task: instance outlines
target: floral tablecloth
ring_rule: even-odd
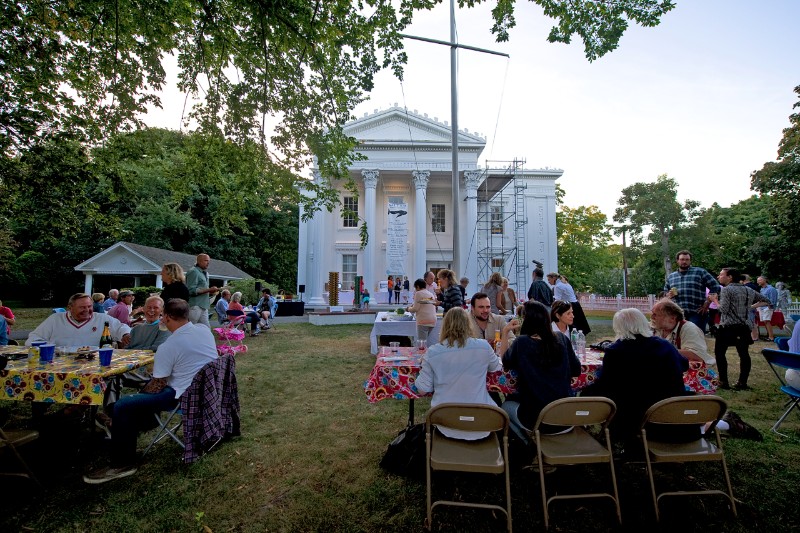
[[[134,369],[152,364],[154,360],[154,352],[146,350],[115,349],[110,367],[101,367],[97,356],[91,361],[77,358],[73,355],[65,355],[57,356],[52,363],[38,363],[30,367],[26,359],[9,361],[5,369],[0,372],[0,382],[2,389],[0,399],[93,405],[102,405],[105,391],[109,379]],[[26,348],[17,346],[0,347],[0,353],[15,353]]]
[[[364,389],[367,399],[372,403],[388,398],[399,399],[416,399],[423,396],[415,387],[415,381],[421,366],[421,359],[409,348],[400,348],[397,358],[406,356],[409,358],[399,361],[394,357],[378,357],[371,373],[364,385]],[[699,394],[714,394],[719,384],[717,373],[702,362],[690,361],[690,369],[684,375],[684,381],[687,391],[693,391]],[[586,355],[581,361],[581,376],[572,378],[571,389],[576,394],[594,382],[602,373],[602,351],[588,350]],[[487,389],[494,392],[513,393],[516,389],[516,376],[514,372],[505,370],[487,374]]]

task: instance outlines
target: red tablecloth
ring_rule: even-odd
[[[771,322],[772,326],[778,329],[783,329],[785,325],[785,318],[782,312],[778,310],[774,310],[770,323]],[[764,323],[759,316],[758,311],[756,311],[757,325],[763,327]]]
[[[364,389],[368,400],[372,403],[388,398],[399,399],[416,399],[423,396],[415,387],[415,381],[421,366],[421,359],[412,348],[399,348],[397,354],[386,352],[384,346],[371,373],[364,385]],[[684,382],[687,390],[700,394],[714,394],[719,384],[717,373],[702,362],[690,361],[690,368],[684,375]],[[580,376],[573,378],[571,385],[573,393],[579,392],[595,381],[602,372],[602,353],[590,349],[582,363]],[[516,388],[516,374],[510,371],[499,371],[487,374],[487,389],[494,392],[513,393]],[[642,376],[641,382],[630,384],[634,387],[646,382],[646,376]]]

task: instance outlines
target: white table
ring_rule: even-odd
[[[371,351],[373,355],[378,355],[378,337],[382,335],[407,336],[416,339],[416,320],[393,320],[392,318],[398,316],[394,313],[378,312],[370,335]],[[428,347],[438,342],[442,319],[439,317],[436,325],[429,335],[428,340]],[[385,316],[387,320],[382,320]]]

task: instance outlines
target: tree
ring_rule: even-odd
[[[751,188],[771,197],[770,219],[776,231],[776,235],[769,244],[769,254],[765,259],[765,268],[774,276],[779,274],[794,283],[800,282],[797,266],[800,262],[800,247],[797,243],[797,217],[800,212],[800,111],[790,115],[790,126],[783,130],[783,136],[779,144],[777,161],[765,163],[761,170],[751,173]],[[800,85],[793,90],[800,97]],[[792,107],[800,109],[800,100]]]
[[[611,238],[606,216],[595,206],[580,206],[574,209],[562,204],[556,214],[556,222],[558,238],[559,272],[565,274],[574,286],[592,292],[598,290],[598,285],[608,286],[607,276],[596,274],[618,266],[619,260],[610,254],[608,246]]]
[[[669,178],[665,174],[658,177],[655,183],[638,182],[623,189],[613,220],[625,225],[631,234],[634,245],[640,244],[642,238],[646,236],[659,243],[666,277],[672,270],[671,266],[670,235],[683,224],[692,220],[700,203],[690,199],[681,204],[677,199],[677,184],[674,179]]]

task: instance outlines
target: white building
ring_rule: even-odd
[[[305,285],[309,305],[328,304],[325,286],[330,271],[339,272],[341,281],[340,303],[348,305],[352,297],[346,290],[351,288],[356,275],[364,275],[364,285],[378,302],[386,301],[385,283],[388,276],[408,276],[411,283],[428,271],[462,265],[456,277],[467,276],[470,280],[469,293],[477,291],[494,270],[502,272],[519,295],[525,296],[534,266],[532,260],[542,261],[545,269],[556,270],[555,182],[564,171],[552,169],[524,170],[520,161],[479,166],[479,157],[485,146],[485,139],[467,130],[459,130],[459,161],[461,201],[459,205],[459,262],[454,262],[453,243],[451,130],[447,123],[396,107],[376,112],[346,124],[345,133],[361,141],[356,151],[366,158],[353,164],[349,171],[359,188],[358,199],[342,188],[342,203],[359,216],[343,216],[342,209],[317,212],[309,222],[299,222],[298,284]],[[362,250],[359,234],[360,218],[367,224],[369,240]],[[323,179],[318,171],[314,171],[314,180]]]

